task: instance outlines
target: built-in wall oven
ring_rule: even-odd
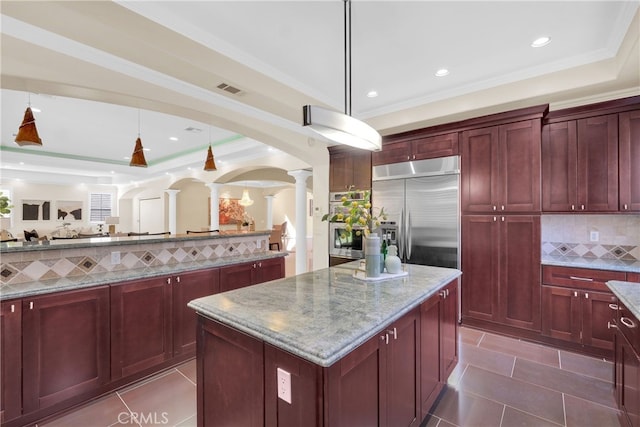
[[[347,224],[343,222],[331,222],[329,229],[329,247],[330,265],[334,265],[355,259],[360,259],[364,257],[363,244],[363,233],[362,229],[356,226],[351,230],[347,232]],[[341,213],[348,214],[348,207],[344,206],[345,200],[349,203],[353,201],[360,201],[364,200],[364,192],[354,191],[348,192],[330,193],[329,206],[331,216]]]

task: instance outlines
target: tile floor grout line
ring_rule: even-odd
[[[195,415],[197,416],[197,411],[196,414],[191,415],[187,417],[182,420],[181,420],[175,424],[174,423],[174,427],[179,426],[179,425]]]
[[[486,334],[484,333],[482,333],[482,334],[476,345],[476,347],[480,347],[480,345],[484,338]]]
[[[156,380],[164,377],[172,373],[177,368],[173,367],[162,372],[154,374],[141,380],[139,380],[140,382],[127,386],[123,389],[117,392],[127,393],[136,389],[140,387],[148,384]]]
[[[564,422],[564,426],[568,425],[567,424],[567,419],[566,406],[565,397],[565,393],[562,393],[562,402],[563,410]]]
[[[181,371],[179,370],[181,369],[176,368],[177,371],[191,383],[195,386],[197,386],[196,382],[193,381],[188,377]]]
[[[558,359],[559,367],[560,369],[564,369],[562,367],[562,357],[561,352],[558,348],[557,352],[558,354]]]
[[[514,356],[511,370],[510,377],[511,378],[513,378],[513,375],[515,370],[515,366],[517,358],[518,357]]]
[[[503,404],[503,406],[500,420],[499,427],[502,427],[504,420],[505,413],[506,409],[506,404]]]
[[[121,401],[129,412],[129,417],[130,417],[129,421],[131,421],[133,418],[133,412],[129,406],[124,400],[123,398],[117,390],[116,393],[116,394]],[[141,426],[137,419],[132,420],[140,427],[142,427]]]

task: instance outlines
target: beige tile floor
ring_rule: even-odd
[[[539,345],[460,327],[460,361],[450,378],[448,386],[435,406],[425,425],[432,427],[467,426],[474,427],[548,426],[585,427],[619,427],[619,423],[611,386],[612,367],[610,361],[583,356]],[[193,360],[90,403],[59,418],[40,425],[48,427],[148,426],[152,425],[175,426],[196,426],[196,387],[195,362]]]

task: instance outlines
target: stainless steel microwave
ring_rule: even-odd
[[[349,231],[346,230],[347,224],[338,222],[330,223],[329,246],[329,255],[332,256],[355,259],[360,259],[364,257],[364,232],[361,228],[357,227]]]

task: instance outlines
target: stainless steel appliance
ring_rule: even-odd
[[[397,253],[402,261],[406,263],[459,268],[459,242],[460,238],[459,213],[459,156],[448,157],[375,166],[372,175],[373,182],[371,199],[374,212],[376,216],[382,207],[387,214],[387,221],[395,222]],[[377,234],[385,234],[385,223]]]
[[[330,265],[335,265],[340,263],[362,258],[364,257],[363,238],[361,228],[355,227],[350,231],[346,231],[346,224],[342,222],[330,222],[329,247]],[[343,205],[343,198],[350,202],[364,200],[365,194],[359,191],[330,193],[329,206],[331,216],[340,213],[347,213],[348,208]]]

